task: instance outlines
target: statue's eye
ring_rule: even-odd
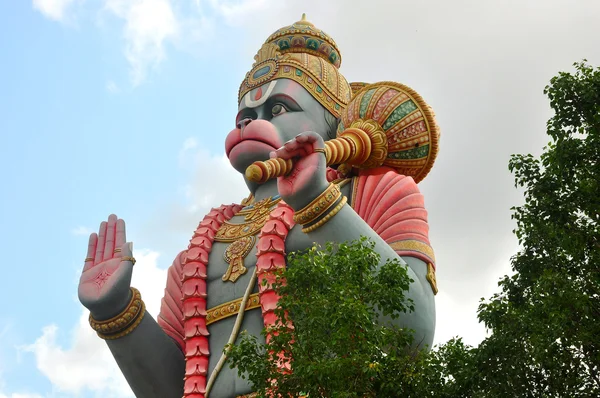
[[[281,104],[275,104],[272,108],[272,116],[274,117],[283,114],[287,112],[287,109]]]

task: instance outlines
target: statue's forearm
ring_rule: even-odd
[[[146,312],[139,326],[129,334],[121,338],[113,340],[106,340],[109,347],[118,365],[136,396],[147,398],[180,398],[183,394],[183,380],[185,368],[185,359],[183,354],[176,344],[160,327],[150,314]]]

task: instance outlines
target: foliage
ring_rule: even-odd
[[[379,267],[380,257],[373,249],[374,243],[364,239],[346,244],[328,244],[322,251],[315,247],[305,252],[290,254],[287,270],[279,275],[274,289],[282,296],[277,314],[282,321],[290,314],[293,319],[293,328],[286,327],[285,321],[269,331],[268,344],[261,344],[255,337],[243,335],[240,342],[229,350],[231,367],[236,367],[242,377],[248,377],[257,392],[264,394],[272,385],[283,396],[297,396],[302,393],[317,397],[400,397],[402,385],[409,386],[418,373],[417,364],[421,353],[411,350],[412,332],[395,326],[390,322],[401,314],[413,310],[412,301],[404,296],[411,281],[404,266],[398,260],[390,261]],[[277,367],[279,361],[289,361],[294,372],[281,372]]]
[[[515,231],[522,249],[511,260],[514,275],[505,277],[500,281],[501,292],[479,306],[479,319],[494,333],[479,346],[479,388],[489,397],[520,396],[569,397],[600,396],[600,275],[598,265],[600,261],[600,69],[595,69],[585,63],[575,63],[576,74],[563,72],[553,78],[545,90],[555,115],[547,123],[548,133],[552,140],[538,159],[530,155],[513,155],[508,168],[515,174],[516,186],[525,188],[525,205],[512,208],[517,227]]]

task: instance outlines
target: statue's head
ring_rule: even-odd
[[[335,137],[339,118],[342,111],[349,102],[351,95],[350,85],[338,70],[341,63],[341,57],[335,42],[326,34],[304,19],[304,15],[302,20],[277,31],[270,36],[255,56],[255,62],[242,83],[239,92],[239,106],[235,127],[226,138],[226,152],[232,165],[242,173],[253,161],[269,159],[269,153],[301,133],[307,131],[315,131],[327,140]]]

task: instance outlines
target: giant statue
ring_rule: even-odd
[[[91,235],[78,292],[81,303],[90,310],[90,325],[106,343],[136,396],[146,398],[228,398],[253,396],[250,384],[225,365],[224,345],[234,342],[242,329],[261,338],[261,330],[277,321],[274,312],[279,298],[269,283],[277,269],[286,266],[286,254],[331,242],[353,241],[364,235],[374,241],[382,262],[395,258],[407,265],[412,282],[408,295],[414,302],[415,312],[403,315],[395,322],[414,331],[415,345],[425,348],[433,343],[435,323],[435,259],[428,237],[428,223],[423,197],[416,184],[430,171],[437,153],[439,134],[432,111],[417,93],[398,82],[348,83],[340,72],[341,54],[333,39],[304,18],[273,33],[260,48],[239,89],[235,127],[225,138],[225,150],[230,162],[245,180],[250,195],[239,204],[216,206],[200,221],[186,249],[178,254],[169,269],[164,296],[157,320],[147,313],[140,292],[130,285],[135,260],[126,237],[125,222],[113,215],[100,224],[99,232]]]

